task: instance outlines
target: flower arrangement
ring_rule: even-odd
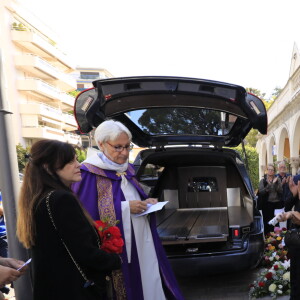
[[[121,235],[120,229],[116,226],[119,222],[118,220],[115,224],[116,225],[111,225],[106,221],[99,220],[95,221],[95,226],[99,235],[101,242],[101,249],[109,253],[115,253],[119,254],[123,252],[122,251],[124,243],[123,239]]]
[[[288,259],[288,252],[285,247],[283,240],[287,229],[283,228],[275,227],[273,232],[266,235],[265,242],[265,250],[263,259],[261,264],[266,268],[263,268],[259,274],[257,279],[250,286],[250,290],[249,294],[251,299],[255,299],[260,298],[266,296],[271,296],[273,300],[279,296],[284,295],[288,295],[290,292],[290,262]]]
[[[287,260],[287,253],[288,253],[283,242],[283,239],[287,230],[288,229],[284,228],[275,227],[274,232],[270,232],[267,236],[266,234],[265,243],[265,247],[264,258],[262,262],[262,265],[266,267],[271,267],[276,261],[280,261],[283,262]]]
[[[276,300],[277,296],[288,295],[290,294],[290,274],[289,269],[290,265],[289,261],[282,262],[278,261],[269,269],[263,269],[259,275],[256,281],[253,282],[250,286],[250,299],[255,299],[266,296],[270,296]]]

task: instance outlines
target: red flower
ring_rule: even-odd
[[[265,286],[265,282],[260,281],[259,284],[258,282],[259,287],[264,287]]]
[[[270,272],[268,272],[265,276],[268,280],[272,279],[273,274]]]
[[[120,230],[117,226],[111,226],[104,222],[100,220],[96,221],[95,220],[95,225],[99,234],[101,241],[101,249],[109,253],[118,253],[118,254],[122,253],[122,249],[124,244],[124,242],[121,235]]]
[[[275,269],[273,270],[278,270],[279,269],[278,265],[275,264],[273,268]]]
[[[106,223],[102,222],[101,220],[97,220],[96,222],[95,220],[95,226],[99,235],[101,240],[102,240],[103,236],[103,232],[107,226]]]

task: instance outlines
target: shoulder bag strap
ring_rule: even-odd
[[[78,270],[85,281],[84,287],[86,288],[87,287],[91,285],[94,285],[94,282],[89,280],[88,279],[85,274],[80,267],[72,255],[67,246],[64,242],[62,238],[59,236],[60,239],[70,257]],[[50,207],[49,200],[50,197],[54,191],[51,191],[47,194],[46,199],[46,204],[48,213],[51,221],[54,227],[58,234],[58,231],[53,218]]]

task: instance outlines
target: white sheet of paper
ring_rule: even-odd
[[[165,201],[163,202],[158,202],[155,204],[147,204],[147,208],[148,207],[146,211],[142,213],[133,215],[136,217],[137,217],[145,215],[162,209],[169,201]]]
[[[284,208],[280,209],[275,209],[274,211],[274,215],[276,216],[281,213],[284,212]],[[282,228],[287,228],[287,222],[285,221],[283,222],[279,222],[279,227]]]
[[[283,211],[284,213],[284,208],[280,209],[275,209],[274,212],[274,216],[278,216],[277,215],[282,213]]]
[[[27,260],[22,266],[17,269],[17,271],[21,271],[20,270],[31,262],[31,258]]]

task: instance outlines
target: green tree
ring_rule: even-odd
[[[255,148],[248,145],[246,145],[245,148],[246,153],[247,157],[249,172],[249,174],[254,190],[258,189],[259,179],[259,158]],[[246,162],[242,148],[242,147],[240,144],[239,146],[234,148],[240,155],[245,163],[247,163]]]
[[[245,140],[247,145],[255,148],[257,143],[258,137],[258,130],[256,129],[251,129],[247,136],[246,136]]]
[[[246,88],[246,91],[253,94],[258,97],[262,100],[266,108],[267,111],[274,101],[275,98],[270,100],[266,100],[265,96],[266,94],[261,92],[260,90],[253,88]],[[254,129],[251,129],[245,139],[246,144],[252,147],[255,147],[258,139],[258,130]],[[277,92],[276,91],[278,92],[279,88],[275,88],[273,94]]]
[[[217,135],[220,130],[225,130],[228,128],[222,128],[220,120],[220,113],[216,111],[205,109],[173,107],[168,108],[156,108],[145,110],[139,118],[138,122],[142,127],[143,131],[148,134],[163,134],[168,133],[175,134],[212,135]]]
[[[268,111],[268,110],[274,102],[274,99],[269,99],[271,100],[263,100],[263,102],[265,106],[267,111]]]
[[[261,100],[265,100],[266,93],[263,93],[259,90],[254,88],[248,87],[247,86],[246,91],[249,93],[251,93],[260,98]]]
[[[248,93],[252,93],[253,94],[262,100],[266,108],[267,111],[268,109],[274,101],[275,98],[267,99],[266,97],[266,93],[262,93],[260,90],[253,88],[249,88],[250,87],[246,88],[246,90]],[[280,88],[275,88],[273,93],[272,95],[277,93],[279,89]]]
[[[68,93],[68,94],[74,97],[75,97],[81,92],[78,90],[74,90],[69,92]]]
[[[75,99],[76,97],[80,92],[79,90],[74,90],[67,93],[69,94],[69,95],[74,97]],[[74,110],[73,109],[69,111],[68,112],[68,113],[74,115]]]
[[[77,159],[80,163],[86,159],[86,154],[87,156],[86,150],[82,148],[77,148],[79,147],[75,148],[75,152],[76,152]]]
[[[25,156],[28,152],[29,153],[30,148],[28,147],[25,148],[20,144],[19,143],[16,147],[17,156],[19,172],[22,172],[24,169],[27,162],[27,160]]]
[[[271,95],[271,99],[276,100],[280,93],[281,93],[282,89],[283,88],[275,87]]]

